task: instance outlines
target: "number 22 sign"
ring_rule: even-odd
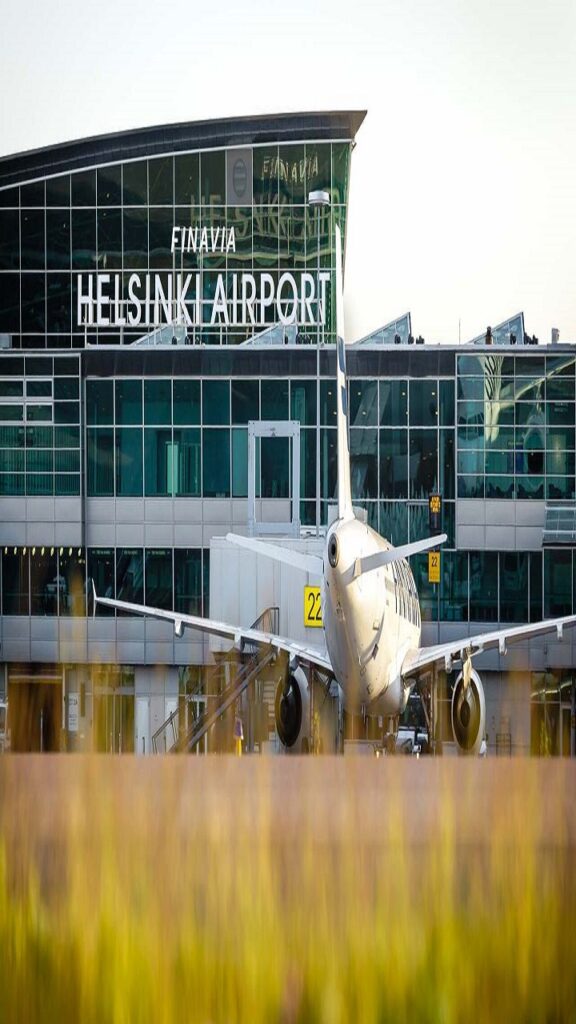
[[[314,586],[305,586],[304,591],[304,625],[308,627],[319,627],[323,626],[321,600],[321,588]]]

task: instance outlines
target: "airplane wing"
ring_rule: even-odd
[[[423,648],[408,653],[402,666],[402,676],[409,676],[437,662],[443,662],[447,672],[452,670],[452,661],[463,661],[488,649],[498,647],[501,654],[506,654],[506,644],[539,636],[556,630],[558,640],[562,640],[564,627],[576,625],[576,614],[555,619],[543,620],[536,623],[509,627],[504,629],[461,638],[447,643]]]
[[[176,636],[182,636],[184,628],[194,628],[210,634],[231,639],[237,646],[242,640],[274,647],[287,652],[291,656],[310,663],[326,671],[332,672],[331,662],[326,651],[316,647],[304,645],[281,636],[246,627],[238,626],[200,617],[98,596],[93,589],[94,603],[124,611],[130,614],[142,615],[172,623]]]

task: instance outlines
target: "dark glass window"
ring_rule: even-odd
[[[289,438],[262,437],[260,446],[261,488],[260,494],[262,498],[287,498],[290,494],[290,475]]]
[[[174,201],[173,174],[174,176],[174,162],[172,157],[163,157],[150,160],[148,164],[149,187],[149,200],[150,206],[157,205],[161,206],[166,205],[172,206]]]
[[[18,187],[7,189],[0,190],[0,207],[19,207],[19,191]]]
[[[331,187],[331,147],[329,143],[315,143],[306,145],[307,183],[307,191],[323,189],[322,190],[329,191]]]
[[[563,616],[572,614],[572,551],[560,549],[546,549],[544,553],[544,614],[546,618]]]
[[[71,219],[69,210],[46,210],[47,264],[48,269],[70,269],[71,232]]]
[[[151,549],[145,551],[145,603],[149,606],[172,610],[173,604],[172,555],[172,549]]]
[[[304,145],[287,145],[279,147],[279,188],[281,197],[289,203],[296,203],[303,204],[307,201],[306,182],[305,154]]]
[[[46,548],[44,555],[37,548],[35,553],[31,552],[30,566],[31,615],[37,615],[54,616],[58,614],[58,600],[60,585],[60,579],[57,572],[57,559],[55,550],[51,555]]]
[[[200,382],[196,380],[174,380],[173,385],[173,419],[174,425],[191,425],[200,423]]]
[[[380,393],[380,423],[384,426],[408,426],[407,398],[408,392],[408,382],[404,380],[393,380],[391,381],[380,381],[379,385]]]
[[[454,454],[454,430],[441,430],[439,433],[439,444],[440,466],[439,482],[440,492],[444,498],[451,499],[455,497],[455,477]]]
[[[225,151],[202,152],[200,161],[201,201],[203,205],[220,205],[225,203]]]
[[[86,567],[85,554],[82,549],[63,549],[59,556],[58,590],[59,594],[59,614],[65,616],[86,616]]]
[[[98,252],[99,267],[103,270],[121,269],[122,265],[122,215],[120,209],[105,208],[97,210]]]
[[[391,498],[408,498],[408,430],[380,430],[380,493],[382,497]]]
[[[142,604],[143,600],[143,549],[119,548],[116,552],[116,593],[117,599],[131,603]]]
[[[2,272],[0,276],[0,332],[5,333],[11,333],[20,331],[20,274]],[[3,356],[3,363],[9,362]],[[27,276],[23,276],[25,281]]]
[[[2,554],[2,614],[7,615],[29,615],[29,553],[23,553],[21,549],[17,549],[15,554],[13,549],[9,549]]]
[[[350,409],[350,426],[363,427],[376,425],[378,421],[378,381],[350,380],[349,385]]]
[[[116,496],[140,496],[143,492],[143,473],[142,430],[137,428],[116,428]]]
[[[388,539],[395,547],[408,542],[408,505],[404,502],[380,502],[380,531],[383,536]]]
[[[88,580],[93,582],[97,595],[103,597],[114,598],[115,594],[114,587],[114,579],[115,573],[113,549],[92,548],[88,550]],[[114,610],[101,605],[96,605],[96,616],[114,616]],[[91,586],[87,592],[91,595]]]
[[[70,207],[71,184],[69,175],[62,175],[46,181],[46,205],[49,207]]]
[[[410,430],[410,470],[411,498],[427,498],[437,487],[438,474],[437,469],[437,430]]]
[[[344,143],[332,144],[332,187],[333,203],[340,204],[347,202],[349,160],[350,150],[349,144]]]
[[[133,269],[144,269],[148,267],[148,209],[131,209],[125,208],[123,212],[123,231],[124,263],[125,267]]]
[[[72,283],[70,274],[52,273],[47,275],[47,301],[46,305],[47,319],[47,330],[52,333],[69,335],[71,330],[71,305]]]
[[[116,409],[116,423],[120,425],[134,425],[142,423],[142,382],[140,379],[116,380],[115,385]]]
[[[228,425],[230,421],[230,382],[226,380],[203,380],[202,385],[203,419],[203,424],[216,425]]]
[[[78,399],[79,395],[79,382],[78,378],[55,378],[54,383],[54,399],[71,400]]]
[[[173,457],[172,461],[173,483],[173,492],[175,496],[199,496],[201,492],[201,455],[200,432],[199,427],[189,429],[175,429],[173,436]]]
[[[351,428],[350,433],[351,477],[352,494],[355,499],[374,498],[378,497],[378,431],[374,429],[363,430]]]
[[[22,296],[22,331],[27,332],[45,332],[45,313],[46,279],[44,274],[23,274],[21,278]]]
[[[232,497],[247,497],[248,491],[248,431],[243,428],[232,428]]]
[[[176,548],[174,552],[175,609],[176,611],[192,615],[202,615],[202,549],[185,548],[181,549]]]
[[[43,180],[20,186],[20,202],[21,206],[40,207],[44,207],[45,203],[45,182]]]
[[[172,268],[174,258],[171,249],[174,220],[172,208],[151,208],[149,210],[149,263],[151,268],[158,269],[168,269]]]
[[[98,168],[97,177],[98,201],[98,206],[120,206],[122,201],[122,169],[121,165],[116,165],[102,168]]]
[[[230,497],[230,431],[223,429],[203,429],[203,497]]]
[[[260,418],[259,411],[259,380],[232,380],[232,422],[236,424],[247,424],[249,420],[257,420]]]
[[[441,556],[441,619],[445,621],[468,621],[468,553],[461,551],[456,552],[442,551]]]
[[[136,206],[147,205],[148,201],[148,172],[147,161],[137,161],[123,164],[123,197],[125,206]]]
[[[88,170],[75,173],[72,176],[72,206],[96,206],[96,174],[95,170]]]
[[[528,621],[528,565],[529,557],[527,552],[500,552],[500,622],[519,622],[524,623]]]
[[[199,201],[199,158],[197,154],[184,154],[175,157],[175,202],[184,206],[188,206],[197,205]]]
[[[148,424],[171,424],[171,380],[154,379],[144,381],[144,422]]]
[[[411,380],[410,385],[410,425],[427,426],[436,426],[438,421],[438,382],[434,380]]]
[[[96,238],[96,213],[94,209],[81,208],[72,210],[72,265],[74,269],[82,269],[95,270],[97,261]]]
[[[482,622],[487,621],[497,621],[498,617],[498,554],[494,552],[470,552],[470,620]]]
[[[321,405],[320,412],[320,418],[321,424],[329,426],[335,426],[337,421],[336,385],[335,381],[326,381],[322,380],[320,384],[320,401]]]
[[[321,429],[320,462],[321,497],[331,499],[336,496],[337,476],[337,432],[332,429]],[[315,497],[316,488],[315,473],[316,462],[315,437],[315,430],[301,430],[301,494],[305,497]]]
[[[20,265],[19,228],[19,214],[18,210],[6,210],[0,209],[0,270],[9,270],[18,269]]]
[[[530,552],[530,622],[537,622],[541,621],[543,616],[542,599],[542,552]]]
[[[146,428],[144,432],[145,495],[150,496],[167,496],[172,494],[174,475],[174,451],[171,429]]]
[[[441,425],[450,427],[454,425],[455,419],[454,392],[454,380],[441,380],[439,383],[440,405],[440,423]]]
[[[45,210],[29,209],[21,209],[20,214],[21,246],[21,266],[23,270],[45,269]]]
[[[114,492],[114,470],[113,429],[99,429],[87,428],[87,490],[88,496],[112,496]]]
[[[291,418],[300,421],[301,425],[316,425],[316,380],[301,380],[293,379],[291,383]]]

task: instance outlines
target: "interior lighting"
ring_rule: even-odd
[[[54,555],[54,551],[55,551],[54,547],[51,547],[50,553],[52,557]]]
[[[45,553],[45,549],[43,546],[41,549],[41,554],[43,557]]]
[[[26,555],[27,551],[27,549],[25,546],[23,549],[23,555]]]
[[[70,558],[72,555],[72,548],[70,547],[68,551],[68,554]]]
[[[60,556],[62,556],[64,552],[64,550],[62,546],[59,551]]]
[[[36,549],[34,546],[32,549],[32,556],[34,557],[36,553]]]
[[[18,548],[14,547],[14,555],[18,554],[17,553],[17,549]]]

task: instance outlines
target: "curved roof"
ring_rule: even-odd
[[[133,129],[55,145],[0,158],[0,188],[93,166],[189,150],[313,140],[353,140],[366,115],[366,111],[336,111],[338,112],[292,113],[209,120]]]

